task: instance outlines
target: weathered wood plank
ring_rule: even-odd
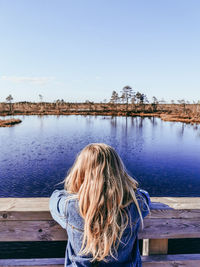
[[[167,254],[168,252],[168,239],[143,239],[142,255],[145,256],[153,255],[158,254]]]
[[[49,266],[54,267],[64,267],[64,264],[55,265],[53,264],[54,265],[50,264],[52,265],[49,264],[47,265],[32,265],[30,266],[39,267]],[[6,265],[8,266],[2,265],[4,266],[0,265],[0,267],[7,267],[7,266],[11,267],[15,267],[17,265]],[[29,265],[19,265],[22,267],[27,267],[31,265]]]
[[[0,198],[0,221],[11,220],[50,220],[51,216],[49,212],[49,198]],[[162,197],[164,198],[151,198],[152,202],[151,213],[147,218],[191,218],[195,219],[200,218],[200,198],[168,198]]]
[[[56,267],[64,267],[64,264],[60,264],[58,265],[59,264],[54,265],[56,264],[52,264],[44,265],[45,264],[41,265],[16,265],[10,264],[12,265],[0,265],[0,267],[8,267],[6,266],[13,267],[17,266],[26,267],[31,266],[38,267],[42,267],[46,266],[49,267],[47,266]]]
[[[200,254],[180,254],[178,255],[158,255],[146,256],[142,256],[143,267],[186,267],[196,267],[200,266]]]
[[[200,254],[181,254],[179,255],[158,255],[146,256],[142,256],[143,267],[158,267],[162,266],[167,267],[195,267],[200,266]],[[33,266],[37,267],[42,266],[49,266],[53,267],[60,266],[58,267],[63,266],[64,262],[64,258],[54,258],[50,259],[18,259],[0,260],[0,267],[5,266]]]
[[[54,222],[50,215],[48,206],[49,198],[0,198],[0,229],[1,233],[0,237],[0,241],[21,241],[62,240],[66,240],[66,232]],[[152,201],[159,201],[152,204],[151,214],[144,219],[145,229],[141,232],[139,232],[139,238],[142,239],[187,238],[196,238],[200,237],[200,198],[152,198]],[[185,209],[188,204],[191,208],[191,202],[194,209]],[[183,208],[177,209],[181,204],[184,204]],[[176,207],[175,209],[171,207]]]
[[[152,202],[165,204],[166,205],[174,209],[200,209],[200,197],[152,197],[151,200]]]
[[[200,220],[198,219],[153,219],[147,218],[144,222],[144,226],[145,226],[142,232],[139,232],[139,238],[142,239],[146,238],[153,239],[159,239],[168,238],[166,239],[175,238],[199,238],[200,236]]]
[[[63,241],[67,240],[67,237],[66,230],[61,228],[55,221],[51,220],[49,221],[24,221],[23,223],[20,221],[2,221],[0,224],[0,241],[54,241],[56,240]]]
[[[52,219],[51,215],[49,211],[13,211],[0,211],[0,222],[3,221],[14,221],[19,220],[23,221],[30,220],[36,221],[37,220],[43,221],[42,220],[46,221],[47,220],[52,220]]]
[[[47,211],[50,209],[48,208],[49,202],[49,198],[0,198],[0,211],[6,211],[4,210],[11,211]],[[200,197],[152,197],[151,200],[154,205],[155,202],[158,206],[163,207],[175,209],[200,209]]]
[[[31,211],[29,212],[36,211],[49,211],[49,198],[0,198],[0,211],[27,211],[25,212]]]
[[[174,219],[178,218],[183,219],[200,219],[200,209],[198,210],[179,210],[159,209],[151,209],[151,214],[147,216],[146,220],[147,219],[151,218],[152,219]],[[52,218],[49,211],[0,211],[0,221],[11,220],[23,220],[21,221],[30,220],[51,220]]]
[[[47,221],[24,221],[23,223],[20,221],[2,221],[0,224],[0,230],[1,234],[0,237],[0,241],[43,241],[47,240],[51,241],[60,240],[66,240],[66,231],[60,227],[57,223],[52,220]],[[200,220],[196,219],[195,220],[175,219],[147,219],[143,222],[145,223],[145,227],[143,231],[139,233],[139,239],[158,239],[169,238],[200,238]]]
[[[162,254],[167,254],[168,252],[168,239],[150,239],[149,242],[149,255]]]
[[[198,209],[179,209],[181,210],[173,209],[163,209],[165,208],[159,209],[157,205],[156,205],[151,209],[151,214],[147,217],[153,219],[160,218],[165,218],[176,219],[174,218],[187,219],[191,218],[194,219],[200,219],[200,208]]]
[[[64,266],[64,258],[42,258],[40,259],[4,259],[0,259],[0,267],[5,266],[36,266],[34,267],[43,266],[49,266],[53,267],[58,266]]]

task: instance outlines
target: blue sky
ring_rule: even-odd
[[[15,101],[39,101],[38,95],[42,93],[44,101],[52,101],[62,98],[66,101],[84,101],[88,99],[92,101],[99,102],[105,99],[109,100],[113,90],[120,92],[124,85],[131,85],[135,91],[139,90],[147,95],[151,99],[155,95],[159,99],[169,100],[174,99],[200,100],[200,1],[196,0],[123,0],[4,0],[0,0],[0,102],[4,101],[8,94],[12,94]]]

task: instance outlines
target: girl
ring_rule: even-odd
[[[149,212],[150,199],[147,192],[137,188],[138,183],[131,177],[127,173],[121,159],[113,148],[103,143],[95,143],[87,146],[79,153],[74,164],[70,170],[64,182],[64,190],[58,190],[54,191],[50,199],[50,211],[54,219],[67,231],[68,237],[68,241],[66,251],[65,266],[111,266],[122,267],[135,266],[139,267],[142,266],[137,235],[141,223],[143,227],[143,219]]]

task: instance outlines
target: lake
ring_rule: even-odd
[[[200,197],[200,126],[196,125],[185,124],[180,122],[166,122],[154,117],[142,117],[78,116],[74,115],[66,116],[52,116],[15,116],[23,121],[22,123],[9,128],[0,128],[0,197],[48,197],[57,188],[62,188],[64,185],[55,185],[64,179],[69,169],[72,165],[78,152],[89,143],[97,143],[101,142],[106,143],[114,147],[121,157],[128,171],[139,183],[140,187],[148,191],[151,196],[179,196]]]

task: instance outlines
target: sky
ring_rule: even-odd
[[[200,100],[200,0],[194,0],[71,0],[0,0],[0,102],[4,102],[7,95],[12,94],[14,101],[40,101],[39,94],[43,96],[43,101],[53,101],[60,99],[71,102],[83,102],[87,100],[98,102],[109,100],[113,89],[120,94],[123,87],[127,85],[131,86],[135,92],[139,91],[147,95],[150,101],[154,95],[160,100],[163,98],[167,101],[182,99],[193,101]]]

